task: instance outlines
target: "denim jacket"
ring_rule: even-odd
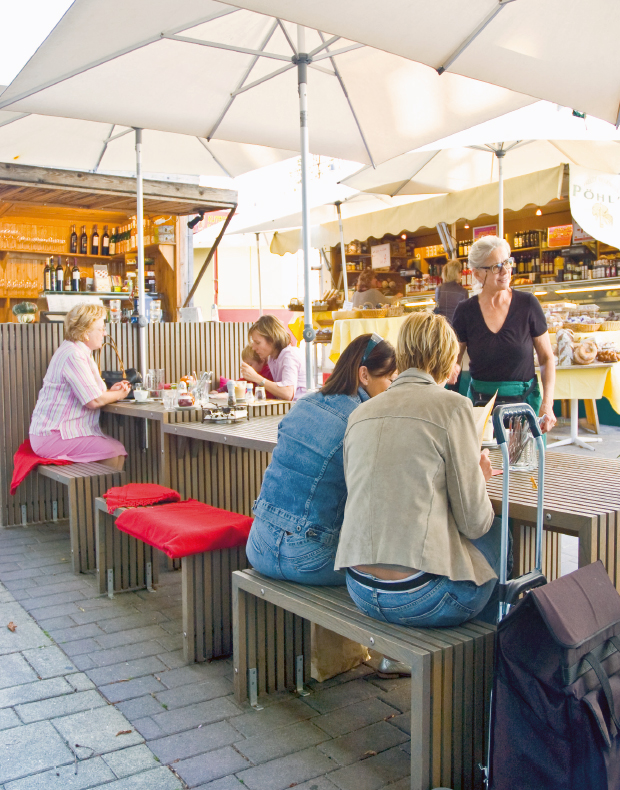
[[[254,504],[254,516],[291,533],[304,532],[309,538],[325,545],[336,546],[342,523],[347,494],[343,464],[343,442],[349,416],[361,403],[369,399],[368,394],[360,387],[356,396],[342,395],[324,395],[319,392],[309,394],[300,399],[279,424],[277,444],[263,479],[260,495]]]

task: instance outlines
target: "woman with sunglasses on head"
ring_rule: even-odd
[[[545,318],[539,302],[533,294],[514,290],[510,287],[513,261],[508,243],[497,236],[487,236],[474,243],[469,253],[468,260],[474,276],[474,296],[458,304],[452,322],[460,344],[457,364],[450,378],[451,384],[459,374],[464,353],[468,351],[471,380],[468,395],[475,404],[486,404],[497,391],[497,402],[528,402],[541,419],[541,430],[547,433],[554,425],[553,402],[555,379],[555,364]],[[540,366],[542,385],[542,396],[534,368],[534,349],[537,354]]]
[[[320,391],[311,393],[300,399],[279,424],[277,444],[263,479],[260,494],[254,506],[255,517],[246,547],[247,558],[255,569],[269,577],[312,585],[345,585],[345,575],[334,571],[334,562],[347,494],[343,466],[343,441],[349,415],[362,403],[385,391],[397,373],[394,347],[377,335],[364,334],[355,339],[342,353],[329,379]]]

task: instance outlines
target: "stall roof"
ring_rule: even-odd
[[[79,209],[125,212],[129,215],[136,214],[136,182],[133,178],[13,164],[0,164],[0,214],[4,204],[25,203],[32,205],[50,206],[72,210]],[[144,180],[144,214],[166,214],[183,216],[195,213],[199,210],[206,211],[231,209],[237,205],[237,192],[191,184],[150,180]]]

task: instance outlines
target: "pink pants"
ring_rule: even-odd
[[[125,448],[120,442],[110,436],[88,436],[69,439],[62,439],[60,431],[54,431],[51,435],[42,436],[30,435],[30,440],[33,451],[38,455],[44,458],[67,460],[75,462],[94,462],[127,455]]]

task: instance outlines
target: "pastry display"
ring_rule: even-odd
[[[592,339],[585,339],[573,349],[573,363],[581,365],[588,365],[595,361],[599,352],[596,342]]]
[[[605,363],[614,363],[620,361],[620,351],[612,348],[606,348],[599,351],[597,355],[597,361]]]

